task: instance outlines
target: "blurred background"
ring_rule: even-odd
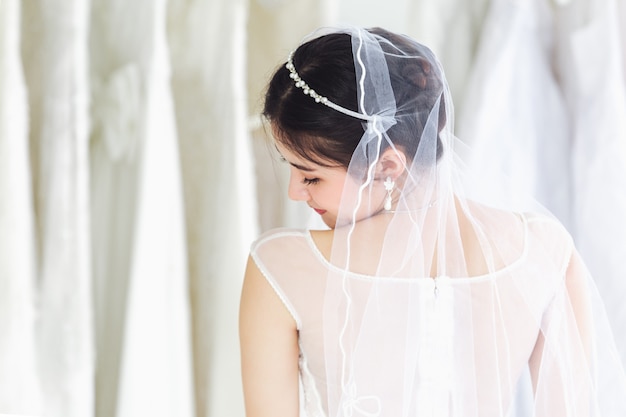
[[[456,134],[470,146],[463,160],[488,181],[505,171],[501,192],[532,194],[568,227],[595,278],[626,363],[626,43],[626,2],[620,0],[211,0],[0,0],[0,413],[61,417],[243,417],[237,332],[238,298],[249,245],[260,232],[276,226],[304,227],[309,211],[286,200],[286,172],[274,161],[259,114],[265,83],[305,35],[318,26],[344,24],[382,27],[407,34],[430,46],[442,61],[456,103]]]

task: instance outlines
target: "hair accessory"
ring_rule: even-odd
[[[384,205],[384,209],[388,211],[390,211],[392,207],[392,192],[394,188],[395,184],[395,182],[390,178],[392,177],[387,177],[384,183],[384,186],[387,192],[387,195],[385,199]]]
[[[301,88],[305,94],[310,96],[315,99],[316,103],[328,104],[328,99],[322,96],[317,93],[305,82],[301,78],[295,69],[293,62],[293,52],[291,52],[288,58],[287,62],[286,67],[290,72],[290,76],[295,82],[296,87]]]
[[[288,57],[285,67],[290,71],[290,78],[294,80],[295,86],[303,90],[304,94],[313,98],[317,103],[321,103],[338,111],[349,116],[369,121],[377,119],[375,115],[367,115],[347,109],[332,102],[326,97],[320,95],[303,80],[297,72],[293,63],[293,52],[291,52]]]

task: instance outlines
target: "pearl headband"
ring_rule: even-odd
[[[305,95],[308,95],[314,99],[315,99],[316,103],[321,103],[338,111],[349,116],[357,118],[362,120],[371,121],[376,119],[377,115],[368,115],[356,112],[353,111],[338,105],[332,102],[326,97],[320,95],[314,90],[304,81],[301,78],[297,72],[293,63],[293,52],[291,52],[288,57],[286,67],[290,73],[290,78],[294,80],[295,86],[302,89]]]

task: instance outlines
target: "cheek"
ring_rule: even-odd
[[[332,189],[332,194],[336,200],[337,198],[338,202],[342,197],[346,188],[343,183],[338,183],[340,184],[335,184],[333,188]]]
[[[360,194],[361,207],[377,207],[384,199],[387,194],[382,185],[377,182],[370,186],[360,190],[360,184],[348,183],[345,188],[345,196],[356,204],[358,195]]]
[[[336,182],[328,182],[321,187],[311,187],[310,190],[312,198],[318,202],[323,203],[329,206],[330,210],[330,206],[334,206],[338,209],[341,201],[344,188],[343,182],[338,181]]]
[[[357,219],[361,220],[380,212],[383,208],[385,198],[387,194],[383,187],[376,184],[372,187],[367,187],[361,191],[355,186],[353,190],[351,190],[351,197],[350,201],[355,205],[357,204],[357,196],[360,191],[360,205],[357,211]],[[353,210],[354,206],[350,208]]]

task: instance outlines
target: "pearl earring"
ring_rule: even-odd
[[[387,195],[384,202],[384,209],[388,211],[390,211],[392,207],[392,192],[394,188],[395,184],[395,182],[390,178],[392,177],[387,177],[384,183],[385,190],[387,191]]]

